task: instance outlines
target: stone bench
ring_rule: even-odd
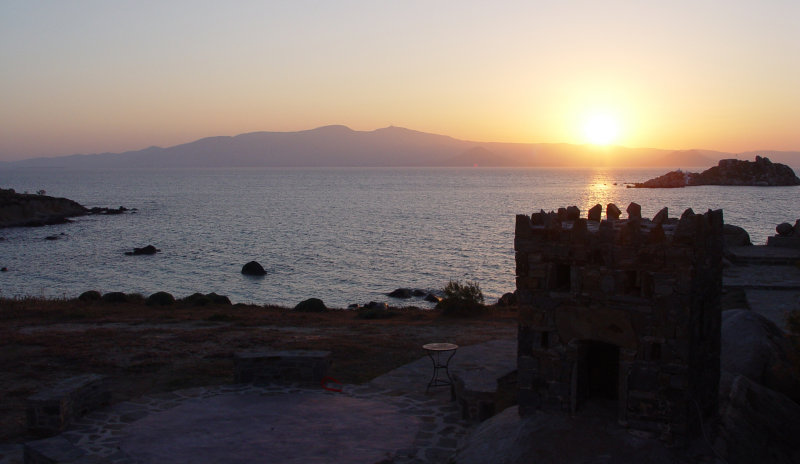
[[[85,414],[108,404],[110,400],[110,394],[107,378],[103,376],[94,374],[86,374],[67,379],[48,389],[35,394],[27,399],[26,409],[27,414],[26,425],[28,430],[39,435],[53,435],[62,431],[75,419]]]
[[[491,417],[507,408],[516,404],[517,373],[515,364],[506,366],[496,366],[491,369],[479,366],[461,366],[452,374],[453,382],[453,395],[459,407],[464,420],[483,421]]]
[[[294,383],[318,385],[327,374],[330,363],[330,351],[321,351],[295,350],[291,351],[267,351],[234,353],[234,382],[239,383],[270,384],[283,384]]]

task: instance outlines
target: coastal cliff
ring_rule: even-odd
[[[791,167],[780,163],[774,163],[765,157],[756,156],[754,161],[731,159],[720,160],[718,165],[700,173],[684,172],[679,170],[673,171],[642,183],[636,183],[629,187],[636,188],[678,188],[688,186],[712,185],[753,186],[789,186],[800,185],[800,179],[795,174]]]
[[[88,214],[89,210],[76,202],[68,199],[48,196],[41,194],[20,194],[11,189],[0,189],[0,228],[27,226],[40,226],[68,222],[68,218]]]

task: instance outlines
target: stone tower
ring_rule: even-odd
[[[587,218],[581,218],[577,207],[517,216],[515,236],[517,288],[520,305],[518,344],[519,411],[524,417],[540,409],[559,410],[575,414],[611,409],[620,424],[674,442],[699,432],[699,425],[716,414],[720,367],[720,344],[723,223],[722,210],[696,214],[689,208],[679,220],[668,218],[666,207],[651,220],[641,218],[641,208],[633,202],[628,208],[628,219],[620,218],[621,212],[613,203],[607,206],[607,219],[601,221],[602,206],[591,208]]]

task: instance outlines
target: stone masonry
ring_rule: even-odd
[[[111,395],[106,377],[95,374],[86,374],[67,379],[47,390],[38,393],[28,398],[26,403],[27,415],[26,423],[28,430],[36,434],[45,436],[55,434],[63,430],[75,420],[85,414],[108,404]]]
[[[666,207],[651,220],[641,218],[641,207],[633,202],[627,209],[628,219],[620,218],[622,212],[613,203],[606,207],[606,219],[601,221],[602,205],[594,206],[583,219],[577,207],[517,216],[515,238],[517,289],[520,306],[518,342],[519,411],[524,417],[540,409],[582,414],[586,411],[610,410],[621,425],[675,443],[700,433],[699,427],[716,413],[720,366],[720,349],[723,225],[722,210],[696,214],[688,208],[679,220],[669,218]]]

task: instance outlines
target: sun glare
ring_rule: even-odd
[[[584,137],[589,143],[597,145],[607,145],[613,143],[617,140],[619,133],[619,125],[617,119],[607,114],[598,114],[590,117],[586,120],[583,127]]]

